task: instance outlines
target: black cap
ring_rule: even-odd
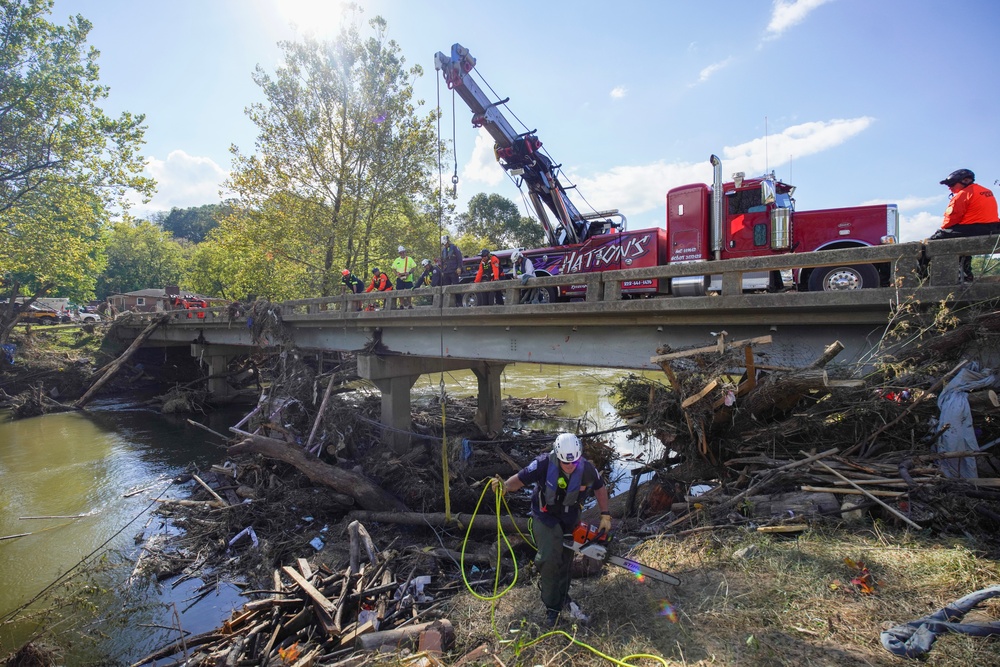
[[[940,181],[940,184],[951,186],[967,179],[974,181],[975,177],[974,173],[968,169],[961,169],[951,172],[946,179]]]
[[[487,249],[482,249],[480,255],[484,257],[488,256],[490,253],[491,252]]]
[[[372,271],[373,274],[376,274],[380,272],[380,270],[378,267],[374,267]]]

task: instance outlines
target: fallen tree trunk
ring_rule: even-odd
[[[296,446],[271,438],[253,434],[239,443],[228,448],[227,453],[232,456],[244,453],[254,453],[290,464],[304,474],[310,481],[327,486],[338,492],[351,497],[364,509],[383,511],[404,511],[408,509],[402,502],[364,476],[352,473],[308,457],[304,450]]]
[[[825,370],[817,369],[803,369],[792,372],[775,372],[758,382],[755,388],[744,399],[743,408],[753,415],[760,416],[768,411],[783,412],[789,409],[806,393],[811,390],[828,387],[828,378]]]
[[[72,406],[81,410],[94,396],[97,392],[121,367],[139,348],[159,326],[170,319],[170,315],[163,315],[150,323],[131,344],[128,349],[113,362],[107,366],[107,370],[97,380]]]
[[[356,510],[348,513],[347,520],[368,521],[416,526],[447,526],[449,523],[444,513],[394,512],[361,511]],[[496,516],[491,513],[482,513],[474,518],[471,514],[458,513],[451,516],[451,520],[463,528],[467,528],[471,520],[473,530],[496,530]],[[514,533],[515,527],[525,533],[528,529],[529,519],[520,517],[501,516],[503,530],[507,533]]]

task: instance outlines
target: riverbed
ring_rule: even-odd
[[[187,423],[188,416],[171,416],[110,401],[82,413],[58,413],[17,421],[0,420],[0,539],[0,565],[0,657],[21,645],[42,624],[53,622],[29,617],[56,596],[80,592],[80,587],[66,588],[60,583],[63,576],[86,569],[88,589],[60,620],[67,627],[61,637],[78,637],[60,662],[68,666],[96,662],[130,662],[178,636],[178,626],[191,633],[209,631],[245,601],[234,586],[223,585],[195,605],[188,601],[200,582],[192,580],[173,588],[170,581],[148,586],[124,586],[139,548],[136,539],[171,530],[150,512],[157,497],[186,496],[190,489],[170,482],[191,467],[205,468],[224,459],[219,438]],[[501,383],[503,396],[556,398],[567,401],[560,420],[522,427],[575,431],[579,419],[586,421],[585,431],[606,430],[619,424],[607,391],[622,373],[606,369],[556,367],[520,364],[506,367]],[[626,457],[620,471],[658,455],[657,445],[629,439],[623,431],[603,436]],[[198,417],[198,421],[223,434],[245,414],[243,408],[230,408]],[[476,381],[470,372],[445,373],[446,392],[457,397],[476,395]],[[416,396],[438,393],[441,375],[422,376],[413,390]],[[41,599],[13,622],[4,623],[15,611],[45,591]],[[88,567],[76,567],[89,555]]]

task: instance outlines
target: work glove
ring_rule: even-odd
[[[611,515],[601,515],[598,531],[600,533],[609,534],[611,530]]]
[[[493,490],[497,496],[502,497],[505,493],[505,481],[498,476],[494,476],[490,481],[490,485]]]

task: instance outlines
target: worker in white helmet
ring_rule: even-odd
[[[527,466],[505,481],[494,480],[494,488],[500,493],[513,492],[533,483],[532,504],[532,533],[537,549],[535,563],[539,570],[541,597],[546,609],[546,620],[550,626],[554,626],[560,613],[565,607],[579,620],[586,619],[568,596],[574,551],[564,546],[579,523],[580,512],[585,501],[591,496],[595,498],[601,513],[599,532],[609,533],[611,526],[608,491],[595,466],[583,457],[580,439],[572,433],[561,433],[555,440],[553,450],[538,457]]]

